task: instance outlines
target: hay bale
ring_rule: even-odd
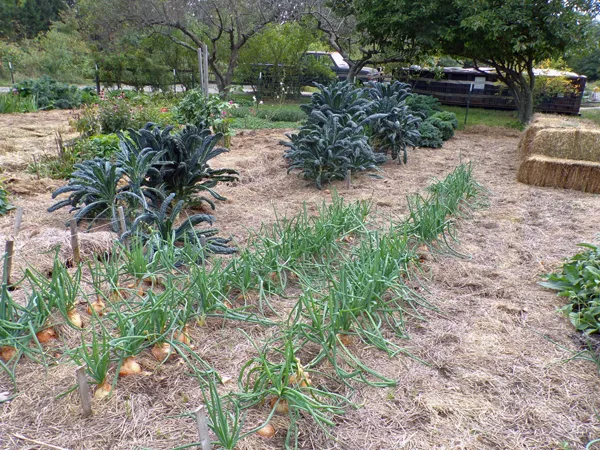
[[[600,193],[600,130],[586,121],[576,121],[559,117],[537,117],[523,133],[519,145],[520,166],[517,175],[517,181],[524,183],[539,186],[556,187],[579,190],[586,192]]]
[[[66,264],[73,261],[73,253],[70,240],[70,230],[48,228],[39,232],[35,231],[28,236],[22,232],[15,242],[15,254],[13,262],[14,273],[19,274],[27,268],[31,266],[43,273],[49,273],[52,269],[55,255],[57,251],[59,259]],[[80,255],[82,259],[92,259],[102,254],[110,252],[118,237],[115,233],[104,231],[89,233],[79,233]],[[1,241],[5,240],[6,236],[0,236]]]

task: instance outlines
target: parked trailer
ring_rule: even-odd
[[[409,69],[403,69],[398,73],[394,74],[396,78],[411,85],[415,93],[431,95],[439,99],[442,104],[451,105],[466,106],[470,96],[470,106],[494,109],[515,110],[514,101],[507,86],[500,81],[494,68],[484,68],[479,70],[468,68],[446,67],[441,72],[413,67]],[[535,76],[563,77],[569,80],[573,87],[572,92],[543,99],[536,109],[542,112],[578,115],[586,82],[586,77],[575,73],[536,69]],[[472,84],[474,86],[470,94]]]

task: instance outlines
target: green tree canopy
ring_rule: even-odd
[[[408,45],[415,46],[423,52],[440,52],[473,60],[476,67],[485,66],[494,67],[501,80],[509,86],[519,112],[519,119],[525,124],[531,119],[533,112],[534,67],[539,61],[563,56],[568,49],[579,44],[585,35],[585,28],[599,9],[598,0],[453,0],[354,0],[360,28],[368,31],[373,41],[382,46],[398,48]]]

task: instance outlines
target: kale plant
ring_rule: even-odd
[[[290,163],[288,173],[295,170],[299,170],[301,176],[307,179],[313,179],[318,189],[322,189],[323,184],[331,181],[344,179],[348,170],[353,172],[374,169],[386,159],[384,155],[374,153],[361,126],[354,123],[348,114],[342,116],[331,113],[320,116],[325,117],[325,122],[321,125],[315,123],[309,124],[301,128],[298,134],[287,135],[290,141],[281,143],[287,147],[284,156]]]

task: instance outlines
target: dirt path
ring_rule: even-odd
[[[557,346],[578,349],[571,324],[555,310],[563,303],[554,294],[538,286],[539,275],[557,267],[561,259],[578,251],[576,243],[594,241],[600,219],[600,196],[524,185],[515,182],[518,135],[511,131],[480,129],[460,133],[441,149],[419,149],[410,153],[408,166],[384,165],[381,180],[362,175],[356,178],[349,193],[340,183],[335,185],[347,200],[371,197],[379,213],[400,216],[406,212],[405,194],[424,189],[433,177],[443,177],[462,161],[473,160],[476,179],[490,190],[490,207],[460,222],[456,250],[468,256],[461,258],[442,256],[431,262],[427,297],[440,311],[421,311],[426,320],[408,319],[409,339],[400,343],[429,364],[425,365],[406,357],[388,358],[369,348],[359,350],[365,361],[399,383],[394,389],[360,388],[353,400],[362,407],[348,411],[331,431],[334,441],[307,421],[301,420],[300,449],[360,449],[583,449],[586,443],[600,436],[600,376],[592,363],[579,361],[562,362],[571,355]],[[15,432],[59,446],[85,449],[167,449],[196,440],[193,421],[172,417],[194,408],[201,399],[197,383],[175,367],[152,368],[153,375],[137,380],[124,380],[112,400],[97,407],[93,421],[83,421],[77,417],[78,404],[74,396],[55,398],[72,384],[72,367],[50,367],[48,378],[31,370],[32,364],[23,364],[18,375],[24,388],[20,396],[2,407],[0,418],[0,448],[33,448],[14,437]],[[263,131],[235,137],[232,152],[220,157],[218,166],[239,168],[242,180],[219,190],[231,200],[217,206],[217,224],[223,235],[231,234],[243,246],[249,228],[274,219],[274,208],[281,214],[296,213],[304,200],[310,204],[330,199],[330,193],[315,190],[311,184],[285,172],[279,131]],[[236,326],[218,324],[192,331],[198,352],[221,373],[235,376],[240,366],[252,353]],[[42,212],[50,202],[48,193],[16,196],[26,207],[26,224],[30,227],[60,227],[67,213],[47,214]],[[285,421],[276,418],[277,436],[270,442],[251,437],[239,444],[239,450],[282,448]],[[266,415],[266,406],[250,412],[247,423],[255,424]],[[10,230],[11,218],[0,218],[0,234]],[[0,391],[9,387],[9,382],[0,376]]]

